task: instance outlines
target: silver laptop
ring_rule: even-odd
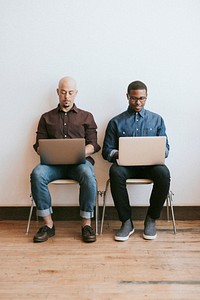
[[[78,164],[85,163],[85,139],[83,138],[75,138],[73,139],[40,139],[39,142],[39,147],[41,164],[53,165],[74,164]]]
[[[149,137],[119,137],[119,157],[117,161],[119,165],[128,166],[142,166],[151,165],[164,164],[165,162],[166,136],[154,136]]]

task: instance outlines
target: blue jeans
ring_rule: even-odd
[[[92,218],[94,214],[94,208],[97,191],[96,178],[93,165],[87,160],[85,164],[73,165],[44,165],[40,164],[36,166],[33,170],[31,174],[31,190],[33,198],[36,204],[38,216],[44,217],[49,215],[53,213],[51,202],[51,198],[48,187],[48,184],[53,181],[59,179],[70,179],[78,181],[80,186],[79,202],[80,206],[80,217],[89,219]]]
[[[119,217],[120,221],[124,222],[131,218],[131,208],[127,189],[126,184],[126,179],[133,178],[142,178],[151,179],[153,182],[153,187],[150,198],[150,205],[147,212],[151,218],[156,219],[160,217],[160,214],[169,191],[170,183],[170,173],[166,165],[159,165],[140,167],[131,167],[120,166],[115,163],[110,167],[110,180],[111,192]]]

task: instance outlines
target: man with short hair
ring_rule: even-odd
[[[59,103],[57,107],[50,111],[43,114],[40,119],[38,126],[36,141],[33,147],[39,155],[39,139],[62,139],[85,138],[85,151],[86,161],[84,164],[70,165],[46,165],[38,164],[33,170],[31,176],[31,189],[34,200],[36,204],[38,216],[43,217],[45,225],[41,227],[32,240],[35,242],[43,242],[55,235],[55,227],[51,216],[52,212],[51,202],[51,198],[48,187],[48,184],[53,181],[59,179],[72,179],[78,181],[80,185],[80,193],[79,197],[80,207],[80,215],[82,219],[82,237],[84,242],[92,242],[96,241],[96,235],[91,225],[91,219],[94,213],[94,208],[97,190],[96,189],[96,177],[94,171],[94,161],[91,155],[101,149],[97,142],[97,126],[91,113],[77,108],[74,102],[78,91],[77,90],[76,81],[70,77],[64,77],[59,82],[57,92],[59,99]]]
[[[103,158],[113,163],[110,169],[110,183],[112,196],[119,216],[119,218],[122,223],[120,230],[116,233],[115,238],[116,241],[126,241],[129,237],[134,232],[134,228],[131,217],[131,208],[125,181],[129,178],[145,178],[153,180],[153,187],[150,198],[150,205],[148,209],[144,224],[144,228],[143,239],[152,240],[156,238],[156,231],[155,220],[159,218],[165,200],[169,191],[170,183],[170,173],[166,165],[138,166],[122,166],[117,164],[116,160],[118,157],[118,143],[119,137],[126,136],[166,136],[166,129],[162,117],[157,114],[147,110],[144,108],[147,98],[147,87],[142,81],[135,81],[130,83],[127,90],[127,97],[129,105],[127,110],[111,119],[107,127],[104,140],[102,152]],[[168,139],[166,139],[166,144],[165,157],[168,157],[169,148]]]

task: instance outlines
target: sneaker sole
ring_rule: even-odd
[[[151,236],[143,234],[143,238],[146,240],[152,240],[156,239],[157,235],[157,234],[153,236]]]
[[[118,241],[125,241],[129,239],[130,235],[132,235],[134,232],[134,228],[129,234],[128,236],[124,237],[115,236],[115,240]]]

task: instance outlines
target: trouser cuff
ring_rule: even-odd
[[[90,219],[94,217],[94,212],[92,212],[80,211],[80,215],[81,217],[86,219]]]
[[[44,210],[37,210],[37,215],[40,217],[45,217],[53,213],[52,207],[49,208]]]

